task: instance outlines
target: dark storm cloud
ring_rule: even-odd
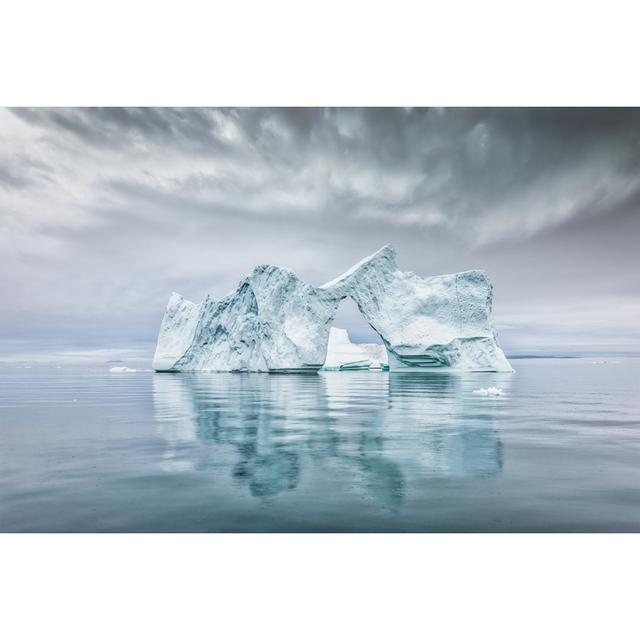
[[[203,143],[211,143],[216,139],[205,111],[197,109],[182,110],[170,109],[122,108],[51,109],[31,108],[17,108],[10,110],[17,116],[48,131],[56,130],[60,133],[73,135],[83,142],[98,147],[107,145],[117,147],[125,147],[139,141],[147,140],[161,143],[172,142],[183,143],[190,148]]]
[[[6,258],[0,288],[6,307],[0,327],[6,335],[15,337],[80,336],[89,330],[105,334],[105,340],[153,338],[167,293],[174,288],[193,298],[226,293],[256,263],[271,262],[291,267],[311,282],[321,284],[388,241],[397,247],[401,266],[426,275],[478,267],[487,269],[496,288],[496,321],[514,348],[575,343],[605,344],[602,322],[616,328],[616,340],[638,347],[638,250],[640,194],[640,109],[101,109],[11,109],[0,114],[0,248]]]

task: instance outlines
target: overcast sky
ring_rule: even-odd
[[[0,300],[0,360],[38,351],[113,353],[139,344],[142,354],[150,351],[171,290],[197,302],[208,292],[218,297],[228,293],[256,264],[271,263],[291,268],[310,283],[320,285],[388,242],[397,248],[400,269],[431,275],[476,268],[485,269],[494,284],[494,319],[506,353],[640,352],[640,109],[12,109],[0,111]],[[339,322],[361,341],[370,337],[351,305],[339,311]]]

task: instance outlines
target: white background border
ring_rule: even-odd
[[[308,1],[280,0],[235,0],[225,3],[208,0],[113,0],[106,2],[79,0],[24,0],[3,3],[0,19],[0,105],[227,105],[232,106],[299,105],[492,106],[531,105],[638,105],[638,17],[634,2],[617,0],[607,2],[543,0],[525,2],[514,0],[383,1],[341,0]]]
[[[487,638],[532,639],[637,638],[637,578],[640,567],[636,535],[368,535],[35,535],[1,537],[0,636],[12,640],[39,638],[109,639],[282,638],[301,640],[344,638]]]

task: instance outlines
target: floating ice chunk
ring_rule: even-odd
[[[352,343],[346,330],[331,326],[326,359],[324,364],[323,369],[328,370],[364,370],[369,369],[373,362],[367,350],[361,345]]]
[[[477,395],[486,396],[495,396],[502,395],[502,389],[495,387],[491,387],[487,388],[481,388],[473,391],[472,393]]]
[[[124,366],[120,367],[111,367],[108,372],[115,373],[127,373],[136,372],[137,370],[133,368],[125,367],[127,366]]]

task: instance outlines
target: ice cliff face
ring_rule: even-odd
[[[171,370],[179,359],[191,345],[199,314],[201,305],[197,305],[185,299],[180,295],[174,292],[170,297],[160,329],[153,364],[155,370]]]
[[[161,327],[153,367],[159,371],[315,371],[325,363],[331,325],[340,301],[348,296],[354,300],[365,318],[384,340],[391,370],[410,369],[414,370],[439,368],[480,371],[512,371],[497,341],[491,322],[492,288],[484,272],[476,271],[424,278],[397,269],[395,251],[389,245],[361,261],[341,276],[321,287],[306,284],[289,270],[272,266],[259,266],[229,295],[216,302],[210,296],[198,306],[175,294],[171,296]],[[352,345],[365,353],[365,359],[371,360],[361,346]]]

